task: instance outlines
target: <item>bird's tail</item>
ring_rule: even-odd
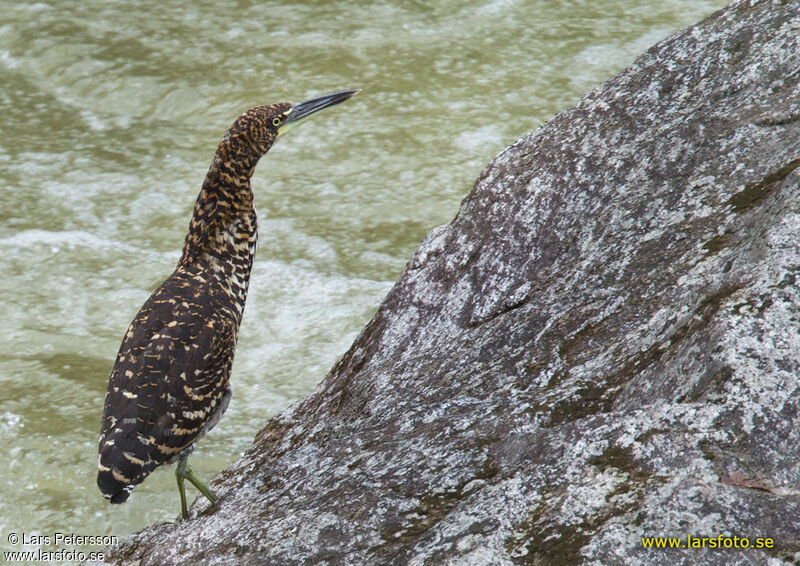
[[[113,504],[119,504],[125,502],[136,485],[130,483],[126,484],[116,479],[113,475],[111,469],[107,470],[100,469],[98,473],[97,484],[104,498],[108,499]]]
[[[156,466],[152,461],[137,458],[131,454],[123,451],[112,444],[106,443],[99,452],[98,465],[97,485],[103,496],[113,504],[125,503],[132,491]]]

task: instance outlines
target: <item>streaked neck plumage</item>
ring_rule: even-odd
[[[240,319],[243,310],[258,237],[258,226],[250,180],[251,176],[260,156],[251,156],[249,151],[237,151],[227,135],[218,149],[196,202],[182,254],[177,270],[189,273],[197,273],[206,278],[211,277],[219,282],[223,291],[234,300]]]

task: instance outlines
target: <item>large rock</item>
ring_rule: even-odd
[[[265,425],[251,449],[214,481],[221,503],[183,524],[152,526],[124,542],[106,558],[115,564],[354,564],[780,564],[800,556],[800,221],[800,71],[800,2],[738,1],[696,26],[668,38],[641,56],[634,65],[499,155],[480,176],[454,221],[428,234],[377,314],[315,392]],[[760,549],[644,549],[641,536],[687,537],[698,537],[772,537],[774,547]]]

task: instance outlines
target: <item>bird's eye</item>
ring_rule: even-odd
[[[281,119],[277,117],[273,119],[272,124],[277,127],[281,125]]]

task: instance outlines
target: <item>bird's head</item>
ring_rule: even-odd
[[[220,144],[218,154],[224,159],[243,159],[255,166],[255,162],[269,150],[279,137],[285,134],[316,112],[343,102],[361,91],[359,90],[347,90],[322,96],[300,103],[282,103],[252,108],[244,113],[234,122]]]

